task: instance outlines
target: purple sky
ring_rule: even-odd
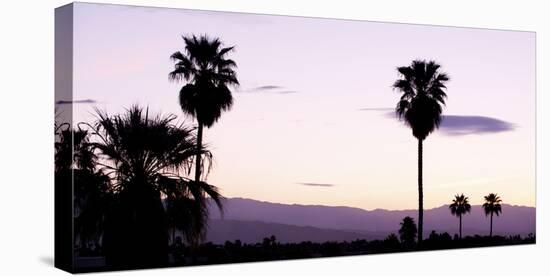
[[[93,106],[115,114],[132,104],[149,105],[151,110],[176,114],[191,125],[195,121],[184,117],[178,106],[177,97],[181,83],[170,83],[167,76],[173,65],[169,58],[170,54],[184,47],[181,35],[205,33],[237,47],[231,56],[238,64],[238,75],[242,86],[234,93],[235,105],[213,128],[205,130],[205,138],[215,157],[214,167],[208,179],[228,197],[245,197],[274,202],[353,206],[368,209],[381,208],[394,209],[417,208],[416,163],[416,141],[409,130],[389,114],[400,96],[390,86],[398,76],[395,67],[409,64],[412,59],[435,59],[451,77],[443,127],[425,141],[425,206],[429,208],[449,202],[455,193],[464,193],[477,205],[484,195],[496,191],[507,203],[535,206],[535,33],[520,32],[276,16],[89,4],[77,3],[75,7],[74,59],[74,99],[84,101],[76,105],[75,121],[93,121]]]

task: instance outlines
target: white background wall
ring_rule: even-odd
[[[544,185],[548,178],[548,141],[549,96],[543,92],[550,86],[550,21],[545,1],[452,1],[390,0],[375,2],[341,0],[323,1],[287,0],[239,0],[225,1],[195,0],[177,1],[125,0],[111,3],[294,15],[398,22],[524,30],[537,31],[538,64],[537,125],[538,154],[537,159],[537,244],[533,246],[521,246],[481,249],[476,249],[334,258],[310,260],[136,271],[132,275],[247,275],[298,275],[303,274],[330,275],[346,273],[376,275],[420,274],[429,275],[479,275],[483,274],[504,275],[541,275],[549,270],[547,263],[550,245],[547,208],[548,190]],[[39,1],[12,1],[2,1],[0,13],[0,261],[0,275],[61,275],[65,273],[53,268],[53,140],[51,133],[53,120],[54,8],[68,1],[43,0]],[[129,275],[129,272],[116,272],[108,275]]]

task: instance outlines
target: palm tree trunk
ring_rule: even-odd
[[[418,241],[419,245],[422,241],[423,235],[423,189],[422,178],[423,148],[422,139],[418,139],[418,207]]]
[[[462,236],[462,215],[459,215],[459,237],[461,240]]]
[[[492,237],[493,221],[493,214],[491,211],[490,222],[490,237]]]
[[[198,124],[197,139],[197,147],[198,149],[196,154],[196,158],[195,177],[195,181],[198,183],[200,181],[201,171],[201,159],[202,141],[203,129],[203,125],[199,120]]]

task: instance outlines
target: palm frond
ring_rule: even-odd
[[[459,195],[457,194],[452,201],[452,202],[449,206],[452,215],[461,216],[467,213],[471,213],[471,204],[470,206],[468,197],[464,196],[464,194]]]
[[[441,66],[433,61],[413,60],[410,66],[406,66],[398,67],[397,70],[401,77],[394,82],[392,86],[394,89],[402,93],[401,97],[396,107],[396,112],[400,119],[404,119],[405,123],[412,128],[413,135],[417,138],[421,140],[425,139],[428,135],[440,126],[443,108],[447,95],[443,89],[446,89],[445,82],[449,80],[448,74],[438,72]]]
[[[496,214],[498,216],[502,211],[502,207],[500,203],[503,201],[501,199],[497,194],[493,193],[488,194],[490,195],[484,196],[485,203],[482,206],[486,215],[487,216],[492,214]]]
[[[186,114],[195,118],[204,126],[209,127],[213,125],[221,116],[222,112],[229,110],[233,102],[232,96],[229,88],[240,85],[234,68],[238,67],[234,60],[226,58],[227,54],[234,50],[234,46],[223,48],[221,40],[204,35],[198,36],[192,35],[190,36],[182,36],[185,43],[185,52],[176,52],[172,54],[171,59],[176,62],[174,71],[169,73],[169,78],[174,81],[186,80],[188,83],[181,88],[179,98],[180,105],[182,109]]]

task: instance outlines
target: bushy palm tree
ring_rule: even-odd
[[[182,52],[178,51],[172,54],[171,58],[175,63],[175,67],[173,71],[169,73],[169,79],[173,81],[186,81],[186,83],[181,89],[179,93],[179,101],[182,111],[196,119],[198,124],[197,137],[197,144],[200,150],[202,146],[203,127],[210,128],[221,116],[222,112],[230,109],[233,103],[233,99],[230,88],[239,84],[235,73],[236,63],[232,60],[227,58],[227,54],[232,51],[235,47],[224,47],[221,41],[217,38],[211,39],[205,35],[198,37],[193,35],[183,37],[185,44],[185,50]],[[197,151],[195,169],[195,181],[199,182],[202,168],[200,155]]]
[[[75,237],[81,249],[87,248],[90,243],[94,244],[98,244],[103,230],[104,216],[110,197],[109,180],[101,171],[96,170],[96,166],[97,157],[91,145],[89,132],[79,127],[73,128],[67,123],[56,126],[55,159],[55,169],[56,185],[65,185],[64,189],[71,190],[69,186],[73,185],[74,206],[73,210]]]
[[[459,195],[457,194],[453,200],[452,199],[452,203],[449,207],[451,211],[451,213],[459,218],[459,238],[462,238],[462,216],[471,211],[471,206],[469,203],[468,197],[464,196],[463,194]]]
[[[497,194],[493,193],[488,194],[490,195],[484,196],[485,202],[482,206],[487,217],[488,216],[490,215],[490,237],[492,237],[493,229],[493,214],[499,215],[502,211],[502,207],[500,203],[503,201],[501,199]]]
[[[445,103],[446,95],[444,91],[446,88],[445,83],[449,80],[449,76],[445,73],[438,72],[441,66],[433,61],[427,62],[423,60],[414,60],[410,66],[397,67],[397,69],[402,77],[394,82],[393,88],[403,93],[396,107],[396,112],[400,119],[404,119],[406,124],[411,127],[413,136],[418,139],[418,206],[418,242],[422,242],[423,232],[423,187],[422,164],[423,142],[429,134],[439,127],[441,121],[442,107]]]
[[[417,234],[418,233],[416,223],[415,225],[414,219],[408,216],[403,219],[404,220],[400,223],[399,236],[400,234],[400,239],[403,244],[408,247],[412,247],[414,245]]]
[[[189,172],[194,157],[197,152],[205,159],[211,158],[210,152],[196,144],[192,129],[175,123],[176,116],[150,116],[148,111],[135,105],[123,114],[111,116],[98,110],[98,121],[92,128],[96,139],[93,145],[99,156],[98,165],[110,176],[114,199],[107,214],[103,244],[107,263],[113,267],[149,267],[166,265],[168,255],[168,243],[169,215],[162,199],[167,198],[174,202],[184,201],[201,212],[191,211],[193,215],[187,215],[184,211],[190,210],[183,208],[182,212],[170,212],[170,216],[183,216],[186,221],[178,226],[188,232],[202,233],[205,229],[208,202],[207,197],[212,198],[221,209],[221,196],[216,187],[203,182],[195,182],[185,177]]]
[[[56,140],[55,143],[55,167],[56,171],[64,170],[68,170],[73,168],[77,168],[90,171],[94,170],[96,156],[90,145],[88,131],[81,129],[80,127],[73,129],[70,124],[65,123],[55,127]]]
[[[204,200],[202,193],[206,192],[223,214],[222,205],[222,197],[216,187],[199,181],[200,185],[196,185],[193,181],[187,180],[184,186],[171,179],[164,183],[166,196],[165,201],[165,207],[168,219],[168,225],[172,230],[172,244],[176,239],[176,231],[180,231],[183,235],[183,237],[190,245],[197,246],[205,237],[207,223],[209,202]]]

